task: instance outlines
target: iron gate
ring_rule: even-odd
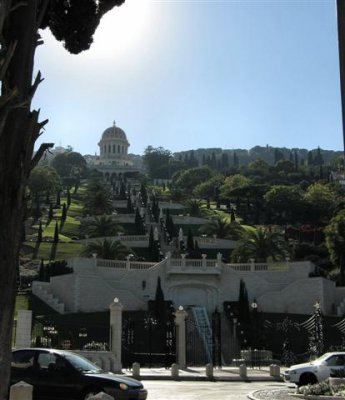
[[[152,367],[153,366],[163,366],[167,368],[176,361],[176,331],[173,321],[159,321],[150,315],[143,318],[133,318],[129,317],[123,319],[122,338],[122,364],[124,368],[131,368],[133,362],[138,362],[142,366]]]

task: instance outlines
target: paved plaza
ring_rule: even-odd
[[[219,381],[215,382],[197,381],[166,381],[148,380],[143,383],[148,390],[148,400],[248,400],[248,396],[255,400],[288,400],[293,399],[287,393],[293,393],[294,388],[290,387],[285,383],[281,382],[271,382],[249,381],[245,382],[235,381]],[[264,397],[259,395],[264,394]]]

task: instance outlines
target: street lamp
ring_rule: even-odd
[[[257,315],[258,305],[256,301],[254,300],[251,304],[251,306],[253,314],[252,335],[252,345],[256,351],[257,336],[258,332],[257,321]]]

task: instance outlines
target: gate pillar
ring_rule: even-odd
[[[175,313],[175,324],[177,328],[176,343],[176,360],[181,369],[186,369],[186,324],[185,320],[188,314],[181,305]]]
[[[15,345],[16,349],[24,348],[27,347],[31,347],[31,340],[32,318],[32,311],[30,310],[18,310],[17,322],[16,333],[16,341]]]
[[[115,298],[113,302],[109,305],[110,313],[110,349],[115,357],[113,367],[114,371],[112,372],[120,373],[122,369],[121,358],[122,334],[122,311],[123,307],[118,298]]]

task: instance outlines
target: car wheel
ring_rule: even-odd
[[[299,382],[299,386],[301,386],[311,384],[316,384],[318,381],[316,377],[313,373],[305,373],[301,375]]]

